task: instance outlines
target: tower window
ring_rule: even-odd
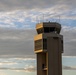
[[[44,32],[46,33],[50,32],[49,27],[44,27]]]
[[[35,50],[39,50],[42,49],[42,39],[38,40],[36,40],[35,43]]]
[[[63,54],[63,40],[61,40],[61,44],[62,52]]]
[[[47,39],[43,39],[43,49],[47,49]]]
[[[38,31],[37,32],[38,34],[43,33],[43,29],[41,28],[36,30]]]
[[[50,27],[50,32],[54,32],[55,31],[55,27]]]
[[[51,32],[55,32],[55,27],[44,27],[44,32],[47,33]]]
[[[39,39],[41,40],[36,40],[35,43],[35,50],[46,49],[47,49],[47,39]]]

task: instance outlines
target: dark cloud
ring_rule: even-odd
[[[22,29],[23,30],[19,29],[0,29],[0,56],[4,56],[2,55],[6,56],[10,56],[8,55],[13,56],[25,56],[34,55],[34,36],[36,35],[36,31],[33,29],[26,29],[28,30]],[[72,27],[71,29],[66,29],[67,30],[63,29],[61,33],[63,35],[64,39],[64,51],[63,55],[68,56],[76,56],[76,29],[75,31],[74,27],[72,31]],[[68,26],[66,27],[68,28]]]
[[[11,10],[16,9],[25,9],[38,8],[43,8],[49,6],[47,5],[52,5],[57,2],[55,1],[57,0],[52,1],[52,0],[45,1],[47,0],[39,0],[41,1],[37,0],[0,0],[0,10],[9,10],[13,9]]]
[[[25,69],[23,68],[8,68],[4,67],[6,68],[3,67],[1,68],[0,69],[1,70],[12,70],[17,71],[17,70],[21,72],[21,71],[28,72],[36,72],[36,67],[31,67],[30,69],[30,67]]]
[[[3,55],[8,55],[6,56],[11,55],[12,56],[13,55],[17,56],[20,55],[24,55],[22,56],[29,55],[33,55],[34,53],[34,45],[33,41],[35,32],[36,31],[31,29],[27,30],[20,30],[16,29],[18,30],[14,29],[16,30],[10,29],[7,30],[7,29],[2,30],[4,29],[0,30],[0,53],[1,57]],[[13,38],[14,37],[16,38]]]
[[[64,51],[63,55],[70,56],[76,56],[76,30],[72,28],[71,27],[71,31],[67,25],[68,29],[65,29],[67,30],[62,32],[62,33],[64,37]]]
[[[76,68],[74,67],[67,66],[63,66],[62,69],[69,70],[76,70]]]
[[[74,0],[0,0],[0,10],[11,10],[24,9],[28,9],[41,8],[45,8],[53,6],[59,4],[65,4],[71,6],[72,6],[76,5],[75,3],[76,1]]]

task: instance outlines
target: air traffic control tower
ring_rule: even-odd
[[[38,34],[38,36],[37,34],[34,38],[34,44],[35,46],[34,51],[37,55],[37,75],[62,75],[62,60],[63,46],[63,37],[64,36],[60,35],[61,25],[59,23],[55,22],[45,22],[41,23],[38,23],[36,26],[36,30]]]

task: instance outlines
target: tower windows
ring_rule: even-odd
[[[49,33],[50,32],[49,27],[44,27],[44,33]]]
[[[56,32],[55,27],[44,27],[44,33]]]
[[[35,43],[35,50],[39,50],[42,49],[42,39],[38,40],[36,40]]]
[[[43,49],[47,49],[47,39],[43,39]]]
[[[35,43],[35,50],[47,49],[47,39],[38,39],[40,40],[36,40]]]

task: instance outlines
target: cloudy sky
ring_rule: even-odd
[[[76,5],[76,0],[0,0],[0,56],[9,56],[7,55],[16,56],[33,55],[34,55],[33,49],[34,51],[33,39],[36,34],[35,29],[35,27],[36,23],[46,21],[54,21],[58,22],[62,25],[62,29],[61,34],[64,35],[64,55],[75,56],[76,56],[76,7],[75,9]]]

